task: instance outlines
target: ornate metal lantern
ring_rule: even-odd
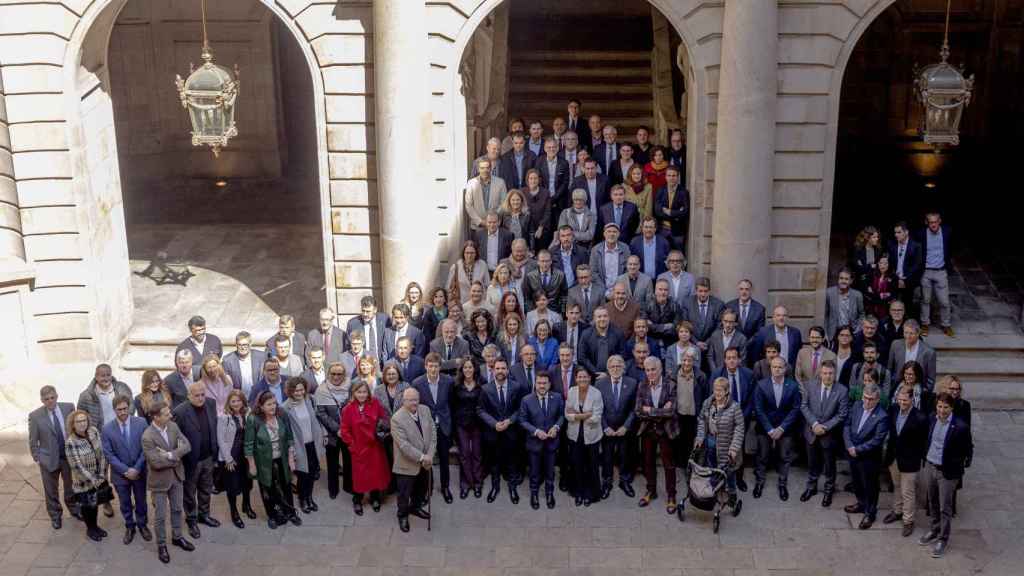
[[[962,67],[958,69],[947,62],[950,52],[948,40],[950,2],[947,0],[944,40],[940,52],[941,62],[930,65],[915,72],[915,90],[919,101],[924,108],[924,116],[922,120],[922,132],[924,141],[938,148],[944,145],[959,145],[959,126],[963,111],[969,104],[973,89],[974,75],[965,78],[962,72]]]
[[[228,144],[229,139],[238,134],[235,122],[235,104],[239,88],[238,69],[236,64],[233,78],[230,70],[214,63],[207,36],[206,17],[206,1],[202,0],[202,20],[203,42],[201,57],[204,62],[197,68],[190,66],[190,75],[184,81],[179,74],[175,79],[183,107],[188,111],[192,129],[192,146],[210,145],[215,157],[219,155],[220,149]]]

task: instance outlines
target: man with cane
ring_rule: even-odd
[[[410,530],[408,515],[412,515],[427,520],[429,529],[430,513],[422,507],[429,504],[429,494],[428,485],[432,475],[431,468],[437,444],[434,424],[429,408],[419,405],[419,394],[415,388],[409,388],[403,392],[401,408],[395,412],[391,419],[391,429],[394,446],[394,462],[392,471],[396,477],[398,492],[398,519],[400,528],[404,533]]]

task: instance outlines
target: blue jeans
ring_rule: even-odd
[[[719,468],[717,453],[717,436],[706,435],[704,442],[705,455],[707,464],[712,467]],[[735,472],[731,467],[726,464],[721,467],[726,470],[726,483],[728,491],[731,496],[737,494]]]

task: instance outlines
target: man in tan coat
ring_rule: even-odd
[[[395,412],[391,419],[391,430],[394,446],[394,462],[392,471],[396,477],[398,492],[398,517],[400,529],[404,532],[410,531],[408,519],[409,514],[428,520],[431,515],[421,507],[426,499],[427,484],[436,448],[435,426],[429,408],[419,405],[419,394],[416,389],[410,388],[405,390],[402,396],[402,407]]]
[[[168,503],[170,508],[172,532],[171,543],[185,551],[194,551],[194,545],[183,537],[182,530],[183,508],[183,482],[185,475],[182,460],[191,450],[191,444],[172,420],[171,410],[165,402],[157,401],[150,408],[151,424],[143,433],[141,442],[147,465],[147,485],[155,505],[154,529],[158,547],[158,556],[163,563],[168,563],[170,559],[166,544],[166,522]]]

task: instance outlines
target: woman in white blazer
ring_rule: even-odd
[[[599,448],[603,434],[602,423],[603,401],[601,393],[596,387],[591,386],[592,376],[584,367],[577,367],[575,375],[575,385],[569,389],[565,405],[565,414],[567,422],[567,437],[570,443],[569,448],[574,476],[572,491],[577,506],[582,505],[587,506],[601,499],[601,487],[599,473]]]

